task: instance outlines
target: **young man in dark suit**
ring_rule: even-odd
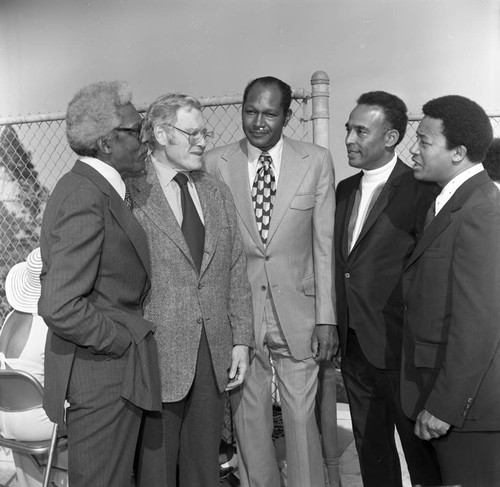
[[[408,261],[404,274],[405,320],[402,372],[402,402],[406,414],[415,421],[415,434],[430,443],[437,453],[444,484],[459,484],[465,487],[491,487],[500,485],[500,464],[498,457],[500,446],[500,193],[481,165],[492,138],[492,129],[488,116],[479,105],[461,96],[451,95],[432,100],[423,106],[424,117],[417,130],[417,140],[412,148],[415,179],[437,182],[442,189],[435,200],[428,224]]]
[[[67,137],[70,147],[80,156],[73,167],[56,185],[47,204],[42,224],[40,244],[43,263],[39,312],[49,327],[46,345],[44,406],[49,418],[67,430],[69,458],[69,482],[72,487],[123,487],[130,484],[135,450],[143,409],[160,409],[159,374],[152,323],[142,318],[142,305],[150,286],[150,264],[145,233],[127,206],[126,189],[123,178],[137,174],[144,169],[147,150],[141,140],[141,118],[131,102],[131,92],[126,84],[118,82],[102,82],[90,85],[79,91],[69,104],[66,117]]]
[[[398,158],[394,149],[404,136],[407,123],[406,104],[396,96],[382,91],[361,94],[346,124],[346,146],[350,165],[362,171],[338,184],[335,236],[337,313],[342,353],[342,372],[349,400],[355,440],[365,487],[402,487],[401,469],[394,436],[396,427],[401,440],[413,484],[440,485],[440,477],[434,453],[430,446],[413,435],[413,423],[402,412],[399,390],[403,319],[403,304],[401,278],[404,265],[414,246],[435,189],[434,185],[415,182],[411,169]]]

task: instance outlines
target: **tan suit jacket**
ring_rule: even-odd
[[[336,323],[333,304],[333,261],[332,250],[335,204],[333,163],[329,151],[317,145],[294,140],[284,137],[281,168],[271,220],[267,248],[263,246],[257,226],[251,198],[251,192],[248,173],[247,139],[208,152],[205,157],[207,170],[225,182],[231,190],[238,215],[238,220],[248,261],[247,270],[252,289],[255,335],[257,340],[262,340],[261,330],[267,291],[272,294],[278,316],[290,350],[295,359],[302,360],[311,356],[311,338],[315,325],[319,323],[331,324]]]

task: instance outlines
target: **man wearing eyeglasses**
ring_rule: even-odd
[[[154,101],[147,111],[144,122],[144,137],[153,152],[146,166],[146,174],[132,181],[131,186],[135,215],[146,231],[152,264],[152,288],[145,307],[145,316],[157,324],[155,335],[158,344],[163,404],[162,413],[145,415],[138,458],[137,479],[138,487],[159,487],[180,485],[184,487],[217,487],[219,483],[218,455],[222,429],[224,391],[233,389],[242,383],[249,361],[249,348],[254,346],[251,295],[246,270],[246,261],[236,219],[236,213],[229,189],[215,178],[200,170],[208,137],[213,135],[206,130],[199,100],[183,94],[166,94]]]
[[[131,92],[126,84],[119,82],[100,82],[88,86],[79,91],[69,104],[66,117],[67,137],[70,146],[80,157],[71,170],[57,183],[47,204],[42,225],[40,243],[43,264],[39,312],[49,327],[46,347],[44,405],[49,418],[68,433],[69,481],[72,487],[121,487],[130,485],[136,444],[143,410],[161,410],[159,374],[153,323],[142,317],[142,305],[150,286],[150,265],[146,235],[127,205],[126,190],[123,178],[135,175],[144,170],[147,149],[140,139],[141,118],[131,102]]]

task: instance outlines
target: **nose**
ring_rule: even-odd
[[[345,144],[348,145],[349,145],[355,142],[355,138],[354,131],[350,130],[348,130],[345,137]]]
[[[410,148],[409,150],[412,155],[415,155],[419,153],[419,149],[418,140],[416,140]]]
[[[255,125],[256,127],[260,127],[264,126],[264,114],[260,113],[258,113],[255,119]]]

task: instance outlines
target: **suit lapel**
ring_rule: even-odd
[[[374,204],[365,221],[358,238],[352,250],[354,250],[359,243],[363,240],[387,206],[401,184],[401,179],[405,171],[405,166],[399,158],[380,194]]]
[[[220,204],[221,198],[212,185],[208,186],[204,180],[202,172],[196,171],[191,174],[201,203],[204,221],[205,231],[204,252],[200,270],[200,277],[208,266],[215,252],[220,225]]]
[[[309,154],[305,151],[300,153],[293,149],[286,138],[284,136],[282,156],[279,179],[274,203],[272,212],[267,244],[269,246],[283,218],[299,188],[306,174],[310,168],[310,164],[308,160]]]
[[[349,196],[345,199],[341,205],[339,204],[338,212],[341,217],[340,221],[342,234],[341,241],[341,247],[344,260],[347,260],[349,254],[348,243],[348,236],[350,219],[353,210],[356,197],[356,192],[359,186],[362,175],[362,171],[361,173],[356,174],[350,182],[350,187],[346,189]]]
[[[132,195],[134,203],[134,211],[141,212],[154,223],[186,256],[192,262],[191,254],[176,218],[169,205],[152,164],[149,160],[146,167],[147,171],[146,175],[132,180]]]
[[[222,179],[231,189],[235,206],[240,218],[254,242],[263,252],[264,249],[260,235],[258,231],[251,195],[251,191],[248,173],[248,161],[247,144],[246,139],[242,139],[233,151],[221,154],[221,159],[225,161],[225,165],[219,166]]]
[[[462,184],[453,195],[423,232],[421,238],[417,243],[413,252],[405,268],[410,267],[436,239],[447,227],[451,222],[453,218],[453,213],[460,209],[477,186],[483,182],[489,179],[485,172],[484,170],[469,179]]]
[[[108,196],[109,202],[109,209],[133,245],[144,267],[149,275],[150,273],[150,262],[147,242],[145,234],[141,226],[124,203],[116,191],[104,177],[97,171],[87,164],[78,160],[72,170],[77,173],[91,180],[102,192]]]

